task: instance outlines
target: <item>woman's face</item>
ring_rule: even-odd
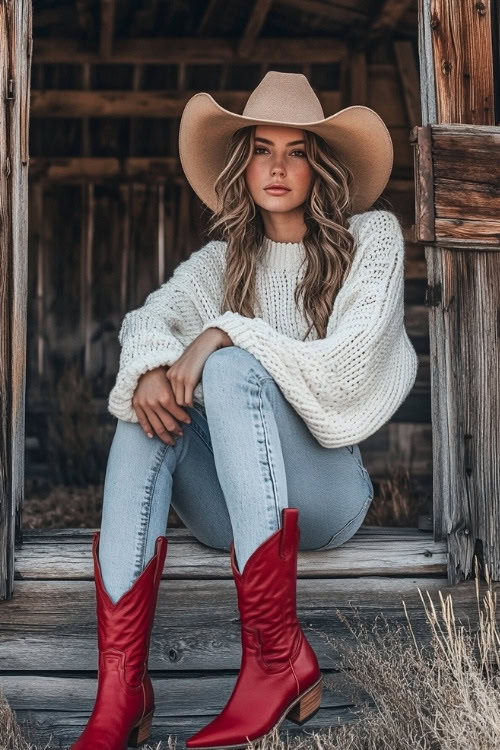
[[[254,153],[244,173],[248,189],[256,205],[270,212],[284,212],[291,211],[305,202],[312,179],[313,173],[305,153],[304,135],[302,129],[280,126],[257,125],[255,133]],[[273,183],[283,184],[287,189],[273,192],[269,187]]]

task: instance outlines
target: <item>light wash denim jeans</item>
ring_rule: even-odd
[[[104,488],[99,557],[104,584],[114,603],[132,585],[153,555],[156,537],[166,532],[170,502],[184,524],[201,544],[227,551],[233,538],[240,572],[253,551],[280,527],[282,507],[299,508],[300,551],[336,548],[350,538],[361,526],[373,497],[374,489],[357,445],[331,449],[321,446],[285,397],[270,374],[252,354],[235,345],[215,350],[207,359],[202,374],[205,408],[195,401],[193,407],[184,407],[191,416],[191,424],[180,423],[184,435],[176,438],[175,446],[166,444],[156,434],[149,439],[139,424],[118,420],[108,459]]]

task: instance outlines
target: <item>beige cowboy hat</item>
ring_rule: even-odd
[[[367,210],[380,195],[388,182],[393,166],[393,146],[390,134],[381,117],[372,109],[362,105],[352,105],[325,118],[320,101],[305,76],[299,73],[269,71],[249,96],[242,114],[237,114],[222,107],[206,92],[197,93],[189,99],[184,108],[179,126],[179,156],[186,178],[199,198],[213,211],[218,207],[214,184],[224,165],[226,146],[231,135],[241,127],[259,124],[279,125],[306,129],[318,134],[334,148],[338,156],[353,171],[352,204],[354,213]]]

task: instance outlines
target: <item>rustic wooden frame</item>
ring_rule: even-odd
[[[445,247],[473,250],[500,250],[500,146],[500,127],[459,124],[432,124],[422,127],[414,127],[409,140],[414,148],[415,198],[415,224],[413,228],[413,241],[426,243],[433,242]]]
[[[0,4],[0,40],[7,44],[0,44],[0,163],[3,171],[0,181],[0,421],[1,428],[0,447],[0,600],[11,597],[13,591],[14,573],[14,545],[16,541],[16,530],[20,529],[24,487],[26,347],[27,309],[27,215],[29,100],[32,45],[32,12],[30,0],[7,1]]]
[[[451,155],[449,170],[458,168],[456,152],[461,139],[475,137],[479,143],[498,146],[498,131],[494,120],[493,9],[490,1],[456,3],[451,0],[419,0],[419,57],[421,76],[422,129],[416,129],[411,137],[416,150],[416,217],[415,234],[424,242],[428,274],[429,331],[431,359],[431,394],[433,449],[433,471],[434,541],[446,540],[448,547],[448,581],[454,585],[473,574],[475,556],[482,567],[487,565],[492,580],[500,580],[500,512],[499,508],[500,480],[498,471],[500,408],[497,397],[500,379],[500,365],[498,355],[498,301],[500,297],[500,277],[496,243],[487,229],[488,242],[484,242],[485,233],[455,189],[455,204],[447,205],[445,214],[441,197],[442,164],[438,170],[438,139],[448,137]],[[476,194],[482,193],[478,184]]]

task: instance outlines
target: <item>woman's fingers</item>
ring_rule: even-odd
[[[152,425],[157,435],[162,441],[167,443],[171,445],[175,445],[175,439],[173,438],[169,429],[163,422],[162,420],[153,409],[150,407],[147,413],[148,418]]]
[[[189,382],[185,382],[184,385],[184,403],[192,407],[193,405],[193,392],[194,388],[193,384]]]
[[[146,434],[147,435],[152,437],[154,432],[153,428],[144,410],[136,403],[134,406],[134,409],[138,418],[139,423]]]
[[[182,374],[178,375],[173,371],[169,379],[175,398],[176,404],[180,406],[188,405],[192,406],[192,388],[189,384],[186,376]]]

